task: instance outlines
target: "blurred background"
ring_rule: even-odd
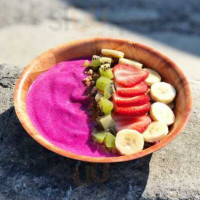
[[[46,1],[36,0],[0,0],[0,63],[6,63],[16,65],[23,67],[29,63],[33,58],[42,52],[56,45],[81,38],[97,37],[102,36],[128,39],[149,45],[167,55],[173,60],[187,73],[189,77],[197,79],[200,72],[200,0],[167,0],[163,1],[157,0],[89,0],[85,1],[81,0],[50,0]]]

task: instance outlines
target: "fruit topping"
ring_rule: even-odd
[[[151,117],[154,121],[159,121],[165,124],[169,125],[173,124],[175,120],[175,116],[173,112],[170,107],[163,103],[157,102],[156,102],[152,104],[150,109],[150,113]]]
[[[174,101],[176,95],[176,91],[174,87],[168,83],[164,82],[161,82],[161,76],[154,70],[147,68],[142,68],[143,64],[126,58],[124,58],[124,53],[116,50],[102,49],[101,52],[102,55],[93,55],[91,62],[87,59],[83,64],[86,68],[84,73],[89,75],[82,81],[87,87],[87,93],[91,98],[91,103],[88,108],[89,111],[93,113],[92,117],[95,121],[95,131],[93,131],[92,136],[93,140],[106,149],[115,154],[116,150],[122,155],[130,155],[141,151],[144,147],[144,142],[155,144],[167,136],[169,132],[168,126],[172,125],[175,120],[175,116],[172,110],[175,106]],[[157,101],[151,104],[149,103],[153,101]]]
[[[149,72],[149,76],[145,79],[145,83],[149,86],[153,85],[153,84],[161,81],[161,76],[155,71],[151,69],[146,68],[142,69],[145,70]]]
[[[176,95],[176,91],[174,87],[168,83],[164,82],[157,82],[159,83],[154,83],[151,87],[150,93],[151,97],[154,101],[156,101],[168,104],[169,103],[171,103],[174,99]]]
[[[108,63],[104,63],[106,64],[102,64],[99,69],[102,69],[102,71],[105,71],[111,68],[111,65]]]
[[[119,61],[119,63],[128,65],[137,67],[137,68],[141,69],[143,65],[143,64],[140,63],[129,59],[124,58],[120,58]]]
[[[148,90],[148,86],[143,82],[141,82],[136,85],[132,87],[122,87],[117,84],[115,84],[116,88],[116,91],[118,95],[125,97],[131,97],[140,95],[146,93]]]
[[[119,106],[115,104],[114,110],[116,110],[114,111],[122,115],[129,115],[138,116],[143,115],[147,112],[148,112],[150,107],[150,103],[149,102],[147,103],[142,105],[136,106]]]
[[[107,64],[103,64],[105,65],[101,65],[101,68],[100,66],[99,71],[101,75],[102,76],[106,77],[110,79],[113,79],[114,76],[113,75],[112,69],[109,67],[111,65]]]
[[[113,58],[107,57],[101,57],[100,59],[100,63],[103,64],[111,64],[113,60],[111,59]]]
[[[94,55],[92,57],[92,61],[91,62],[94,67],[96,67],[100,66],[101,62],[100,64],[100,56]]]
[[[115,132],[115,123],[112,117],[110,116],[112,115],[107,115],[100,117],[99,120],[98,120],[101,125],[105,131],[108,131]]]
[[[109,83],[111,84],[107,84],[105,87],[104,92],[104,97],[108,99],[112,96],[115,91],[114,84],[113,83]]]
[[[148,76],[149,72],[145,71],[146,70],[139,69],[136,67],[123,64],[117,64],[114,68],[113,73],[114,71],[114,76],[116,83],[123,87],[132,87],[140,82],[145,80]]]
[[[144,140],[147,142],[153,143],[154,142],[162,140],[168,133],[169,132],[168,127],[167,125],[159,121],[156,121],[151,123],[143,134]]]
[[[101,76],[101,77],[97,79],[96,84],[96,88],[102,91],[104,91],[104,90],[106,86],[107,85],[111,83],[112,83],[112,79],[111,81],[110,79],[103,76]]]
[[[110,114],[113,108],[113,103],[104,97],[101,97],[99,103],[98,101],[98,105],[101,111],[106,115]]]
[[[109,132],[103,131],[98,132],[94,131],[92,135],[92,136],[95,141],[99,143],[103,143],[107,133]]]
[[[102,55],[108,56],[116,58],[123,58],[124,57],[124,53],[120,51],[107,49],[102,49],[101,51]]]
[[[115,148],[115,136],[112,134],[108,132],[106,135],[104,142],[105,146],[108,148]]]
[[[144,104],[150,101],[150,97],[146,94],[138,95],[140,96],[126,97],[120,96],[116,93],[114,93],[113,96],[113,101],[116,105],[123,106],[135,106]]]
[[[138,132],[135,130],[128,129],[124,129],[124,130],[119,131],[116,136],[115,143],[116,149],[123,155],[130,155],[138,152],[142,150],[144,146],[144,140],[143,135]]]
[[[116,130],[119,131],[123,129],[131,129],[136,130],[141,133],[143,133],[151,122],[151,118],[147,115],[139,116],[135,117],[131,116],[115,114],[114,116],[113,114],[113,119],[115,120]]]

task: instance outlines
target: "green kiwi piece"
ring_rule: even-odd
[[[101,65],[102,64],[107,64],[105,63],[111,64],[112,62],[112,58],[108,57],[101,57],[100,60]]]
[[[97,79],[96,84],[96,88],[102,91],[104,91],[106,85],[111,83],[113,81],[107,78],[108,77],[101,76]]]
[[[101,66],[99,69],[99,71],[101,75],[102,76],[106,77],[110,79],[113,79],[114,77],[112,69],[110,68],[105,69],[104,67],[104,70]]]
[[[115,148],[115,136],[109,132],[108,131],[105,137],[104,142],[104,143],[106,147],[111,148]]]
[[[111,65],[108,63],[104,64],[103,64],[99,67],[104,71],[105,71],[111,68]]]
[[[105,131],[99,131],[101,132],[94,131],[92,134],[93,139],[97,142],[99,143],[103,143],[107,133],[109,132]]]
[[[112,115],[107,115],[103,116],[98,119],[98,123],[102,126],[105,131],[108,131],[115,132],[115,123],[112,117],[110,116]]]
[[[98,101],[98,105],[101,111],[106,115],[110,114],[114,106],[113,107],[113,103],[104,97],[101,97],[99,103]]]
[[[115,91],[114,84],[113,83],[109,83],[111,84],[107,84],[105,87],[104,92],[104,97],[108,99],[110,99],[113,94]]]
[[[101,65],[100,58],[100,56],[94,55],[92,57],[92,61],[91,62],[94,67],[97,67]]]

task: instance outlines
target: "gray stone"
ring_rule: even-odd
[[[199,144],[200,124],[199,125],[200,116],[199,112],[200,108],[200,95],[199,91],[200,87],[200,81],[191,81],[191,85],[194,99],[194,105],[191,118],[185,130],[171,143],[166,147],[153,154],[140,159],[124,163],[110,164],[92,164],[73,160],[62,157],[46,149],[33,140],[24,130],[16,117],[12,102],[13,90],[14,83],[19,72],[19,68],[8,65],[0,65],[0,94],[2,94],[0,104],[1,111],[0,120],[0,200],[25,200],[29,199],[34,200],[76,200],[81,199],[85,200],[90,199],[113,200],[117,199],[132,200],[162,200],[167,199],[180,200],[200,200],[200,181],[199,177],[200,171],[200,148]]]
[[[1,66],[0,64],[0,97],[1,101],[0,110],[0,114],[4,111],[10,108],[13,104],[13,91],[14,85],[19,74],[22,69],[21,69],[18,67],[6,64],[2,64]],[[1,129],[1,125],[0,127]]]
[[[200,95],[199,91],[200,87],[200,81],[190,81],[193,94],[193,109],[192,114],[188,123],[183,132],[172,142],[164,148],[157,152],[152,155],[150,166],[150,171],[146,188],[143,194],[143,197],[148,199],[171,199],[176,200],[183,199],[200,200],[200,181],[199,177],[200,171],[200,154],[198,153],[200,150],[199,140],[200,136],[200,127],[199,123],[200,119],[200,112],[199,114],[200,106]]]

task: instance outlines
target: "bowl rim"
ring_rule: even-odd
[[[14,93],[14,105],[16,114],[19,120],[23,127],[30,136],[40,144],[46,148],[56,153],[65,157],[73,159],[87,162],[100,163],[111,163],[128,161],[140,158],[147,155],[152,153],[164,147],[174,139],[182,131],[188,120],[192,109],[192,94],[190,88],[189,83],[186,77],[180,68],[170,59],[161,53],[157,51],[152,48],[140,43],[135,42],[128,40],[111,38],[105,37],[99,38],[93,38],[71,41],[73,42],[62,44],[52,49],[65,47],[69,45],[77,45],[82,42],[91,42],[96,41],[111,40],[117,42],[122,42],[130,44],[139,46],[144,49],[151,52],[151,53],[155,54],[168,62],[175,70],[179,75],[179,76],[184,82],[184,88],[187,94],[188,102],[185,107],[183,121],[182,119],[182,124],[177,127],[175,132],[167,137],[167,138],[152,146],[132,155],[113,157],[94,157],[79,155],[60,148],[54,145],[48,141],[40,134],[35,129],[35,133],[29,126],[29,124],[24,118],[24,114],[28,113],[22,109],[21,98],[22,87],[30,69],[32,64],[37,58],[44,54],[50,50],[48,50],[41,54],[37,57],[28,65],[24,69],[20,75],[16,83]]]

